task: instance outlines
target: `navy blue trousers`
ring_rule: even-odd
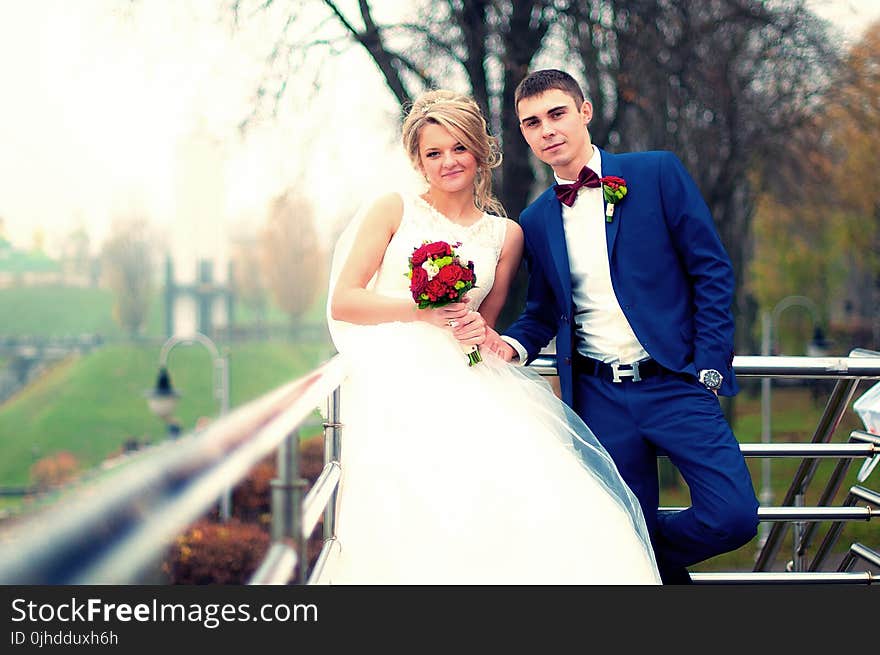
[[[758,503],[750,475],[735,437],[721,409],[718,398],[695,379],[670,373],[662,374],[636,382],[626,379],[620,383],[575,373],[574,409],[592,430],[614,460],[622,476],[639,500],[648,526],[663,581],[669,584],[689,581],[685,567],[740,547],[756,535]],[[657,461],[658,451],[667,454],[690,488],[691,507],[679,512],[658,515],[659,490]]]

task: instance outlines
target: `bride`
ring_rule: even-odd
[[[325,580],[333,584],[657,584],[660,580],[639,504],[588,427],[552,393],[549,385],[532,372],[483,352],[483,361],[470,367],[461,347],[481,343],[499,315],[523,252],[523,232],[491,194],[491,169],[500,163],[500,155],[477,105],[468,97],[441,90],[424,93],[414,104],[403,124],[403,145],[429,187],[423,194],[394,193],[380,198],[362,212],[342,236],[335,252],[327,317],[335,343],[351,372],[343,388],[342,478],[338,496],[339,558]],[[462,302],[436,309],[419,309],[409,292],[408,259],[425,240],[454,243],[463,259],[475,262],[476,285]]]

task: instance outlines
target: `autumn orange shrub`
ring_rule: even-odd
[[[257,524],[242,522],[232,517],[227,523],[219,523],[209,520],[200,520],[189,531],[177,538],[162,568],[169,577],[172,584],[245,584],[259,565],[268,548],[270,539],[267,531]]]
[[[270,543],[271,519],[271,483],[277,476],[275,454],[256,465],[245,479],[232,490],[232,518],[226,523],[220,522],[216,509],[177,539],[163,565],[163,569],[173,584],[245,584],[259,565]],[[323,467],[323,437],[319,436],[300,442],[300,476],[313,485]],[[323,543],[322,528],[320,522],[307,545],[308,558],[312,566]]]
[[[46,489],[67,483],[74,479],[80,467],[77,459],[70,451],[61,451],[42,458],[34,463],[30,469],[30,476],[34,485],[40,489]]]

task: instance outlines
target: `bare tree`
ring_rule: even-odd
[[[314,213],[312,207],[303,198],[291,191],[278,196],[271,204],[266,224],[261,236],[261,253],[264,276],[278,306],[290,317],[292,326],[296,325],[302,316],[314,303],[318,288],[324,279],[324,257],[321,252],[313,220]]]
[[[80,283],[89,281],[94,267],[90,251],[90,238],[84,227],[80,226],[68,233],[62,243],[61,263],[68,283]]]
[[[146,322],[154,287],[154,267],[152,259],[153,248],[146,219],[130,217],[115,220],[111,229],[111,233],[103,246],[101,255],[105,280],[115,295],[114,318],[120,326],[127,330],[133,339],[140,334]]]
[[[805,9],[803,0],[677,0],[450,0],[422,4],[413,18],[382,22],[376,17],[382,3],[359,0],[354,10],[334,0],[292,3],[271,60],[281,80],[271,94],[262,86],[259,96],[279,98],[295,65],[285,70],[277,62],[300,63],[317,49],[329,54],[353,43],[371,56],[393,96],[404,107],[421,89],[437,85],[468,86],[502,142],[505,158],[496,178],[496,191],[510,214],[516,218],[534,192],[535,164],[521,135],[513,105],[514,88],[537,61],[581,75],[596,110],[591,129],[595,143],[612,151],[660,148],[675,150],[694,174],[714,216],[738,274],[736,314],[748,324],[753,319],[754,302],[744,290],[743,277],[750,256],[749,229],[754,207],[753,173],[772,164],[786,148],[785,135],[808,117],[813,101],[827,83],[835,59],[823,26]],[[325,10],[323,23],[306,35],[292,36],[292,27],[303,18],[303,7]],[[237,0],[233,4],[238,16],[246,2]],[[737,338],[748,339],[742,320]],[[521,303],[521,294],[513,294],[512,305]]]
[[[262,270],[261,241],[258,236],[241,234],[231,240],[231,257],[233,265],[233,285],[236,299],[255,313],[258,326],[264,327],[267,320],[269,289]]]

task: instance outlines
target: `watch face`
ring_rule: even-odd
[[[722,378],[721,374],[717,371],[711,369],[703,371],[703,379],[702,381],[705,386],[711,389],[717,389],[721,386]]]

